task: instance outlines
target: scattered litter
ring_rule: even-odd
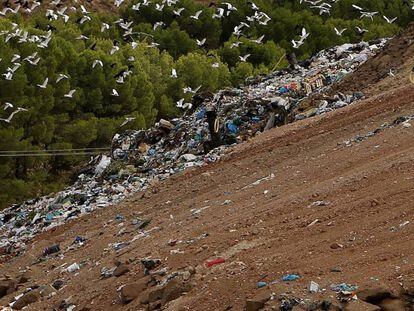
[[[268,285],[267,282],[262,281],[258,281],[260,282],[257,282],[257,288],[261,288],[267,286]]]
[[[357,290],[358,288],[359,287],[355,285],[351,285],[346,283],[342,283],[340,284],[332,284],[331,286],[331,290],[337,292],[344,292],[342,291],[349,292],[353,292]]]
[[[289,274],[287,275],[286,275],[282,277],[282,281],[288,282],[289,281],[295,281],[299,279],[300,277],[299,275],[295,274]]]
[[[309,292],[312,293],[318,293],[320,289],[319,288],[319,284],[315,283],[317,282],[311,281],[309,287]]]
[[[220,258],[215,259],[210,261],[207,261],[205,265],[208,269],[209,268],[216,265],[221,264],[225,262],[225,259],[220,257]]]
[[[76,271],[80,269],[80,267],[77,263],[73,263],[73,264],[67,267],[66,270],[67,272],[71,273]]]
[[[0,257],[10,257],[24,253],[29,241],[39,234],[96,210],[116,204],[139,191],[145,192],[150,186],[190,167],[216,162],[235,144],[243,142],[267,129],[328,112],[351,104],[365,96],[361,93],[345,94],[339,93],[327,96],[305,111],[295,110],[309,95],[318,93],[322,95],[333,83],[342,79],[348,74],[354,71],[371,56],[375,55],[386,44],[387,38],[370,45],[367,41],[356,44],[346,44],[321,51],[308,60],[306,66],[297,66],[289,70],[279,70],[265,77],[254,77],[238,88],[227,88],[215,94],[200,94],[200,103],[193,103],[194,108],[182,117],[169,120],[161,120],[151,128],[146,130],[130,130],[113,136],[110,154],[97,156],[91,163],[80,172],[74,184],[57,193],[10,206],[0,212],[0,249],[4,250]],[[245,187],[253,187],[276,177],[273,173]],[[408,122],[412,118],[406,118],[399,123]],[[135,238],[142,238],[142,233]]]

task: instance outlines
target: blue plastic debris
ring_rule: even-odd
[[[229,132],[233,134],[236,134],[238,132],[238,128],[235,124],[231,123],[227,123],[226,125]]]
[[[261,288],[267,286],[267,282],[262,281],[258,281],[260,282],[257,282],[257,288]]]
[[[118,221],[123,221],[124,219],[124,217],[122,215],[118,214],[115,216],[115,220]]]
[[[300,276],[296,274],[289,274],[282,277],[283,282],[284,281],[294,281],[300,278]]]
[[[358,286],[354,285],[351,285],[346,283],[343,283],[339,284],[333,284],[331,285],[331,289],[336,292],[341,292],[343,291],[348,292],[352,292],[358,289]]]

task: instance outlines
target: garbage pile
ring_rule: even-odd
[[[151,130],[129,131],[114,135],[111,154],[97,157],[93,165],[81,173],[74,184],[55,194],[30,200],[21,204],[14,205],[0,212],[0,261],[4,261],[24,251],[27,243],[37,234],[63,224],[69,220],[122,201],[126,197],[172,175],[191,167],[199,166],[219,160],[229,146],[242,142],[257,134],[274,127],[346,106],[363,97],[363,93],[329,95],[324,97],[317,106],[304,111],[296,109],[300,103],[310,95],[319,94],[328,94],[329,86],[355,70],[370,57],[381,50],[388,40],[384,39],[371,43],[346,44],[322,51],[305,62],[291,64],[290,68],[278,71],[266,77],[255,78],[239,88],[230,88],[222,90],[215,94],[196,94],[193,99],[193,107],[180,118],[169,120],[160,120]]]

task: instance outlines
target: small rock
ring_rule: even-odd
[[[1,280],[0,283],[0,298],[12,293],[16,290],[16,285],[14,281],[9,279],[7,280]]]
[[[29,305],[30,304],[35,302],[39,300],[40,296],[39,292],[37,290],[33,290],[25,294],[16,301],[13,306],[13,309],[19,310]]]
[[[364,301],[369,303],[376,304],[381,301],[392,296],[392,294],[389,289],[386,288],[381,286],[376,286],[378,287],[369,288],[357,291],[356,293],[358,298]]]
[[[378,306],[380,306],[383,311],[405,311],[406,309],[405,303],[402,300],[398,299],[391,298],[387,298],[379,303]]]
[[[262,291],[252,298],[246,300],[246,311],[256,311],[262,309],[267,301],[269,301],[271,294],[269,290],[265,290],[263,291]]]
[[[43,297],[46,297],[50,295],[54,292],[54,288],[53,288],[49,285],[44,285],[40,286],[38,290],[39,290],[39,294]]]
[[[16,282],[17,280],[17,284],[22,284],[28,282],[30,278],[28,272],[25,272],[23,273],[17,277]]]
[[[161,308],[161,301],[158,301],[151,303],[147,305],[146,309],[147,311],[160,310]]]
[[[409,296],[414,297],[414,279],[409,279],[402,282],[402,293]],[[1,298],[1,294],[0,296]]]
[[[334,243],[330,245],[330,248],[333,249],[338,249],[343,248],[343,245],[338,243]]]
[[[113,272],[113,276],[118,277],[119,277],[125,274],[130,271],[130,270],[127,265],[123,264],[122,264],[117,267],[116,268]]]
[[[162,299],[161,301],[163,306],[164,304],[168,302],[176,299],[180,297],[183,293],[188,292],[192,289],[192,287],[191,283],[187,282],[185,282],[177,278],[175,278],[166,284],[163,292]]]
[[[126,304],[137,298],[137,297],[147,289],[148,284],[150,281],[150,277],[143,277],[136,282],[128,284],[127,284],[121,288],[119,295],[122,303]]]
[[[379,311],[382,309],[376,305],[370,304],[361,300],[355,300],[357,301],[352,301],[347,304],[344,310],[345,311]]]
[[[148,289],[141,293],[139,297],[139,302],[142,304],[149,304],[157,301],[161,299],[163,295],[163,292],[165,287],[163,286],[155,286],[153,287]]]
[[[190,267],[189,265],[188,270],[192,276],[193,275],[197,272],[196,271],[195,267],[191,266]]]

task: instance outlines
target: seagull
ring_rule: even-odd
[[[87,11],[83,5],[81,5],[81,8],[82,14],[88,14],[91,13]]]
[[[66,94],[63,96],[67,98],[72,98],[74,94],[76,91],[76,89],[73,89],[71,90]]]
[[[13,63],[17,60],[21,58],[21,56],[17,54],[14,54],[12,57],[11,62]]]
[[[194,94],[198,92],[198,90],[203,86],[201,85],[199,86],[195,89],[193,91],[191,87],[187,87],[183,88],[183,90],[184,94],[188,93],[192,93]]]
[[[361,12],[360,20],[361,19],[365,17],[367,17],[371,19],[372,21],[374,16],[375,15],[379,13],[377,12]]]
[[[303,42],[299,40],[300,41],[291,40],[293,48],[298,49],[303,43]]]
[[[137,4],[132,5],[132,10],[139,11],[139,10],[141,3],[137,3]]]
[[[218,19],[222,18],[224,15],[225,10],[222,8],[218,8],[217,11],[217,13],[214,13],[212,16],[213,19],[217,18]]]
[[[184,98],[181,98],[180,100],[176,102],[176,105],[178,108],[185,109],[187,108],[190,109],[192,108],[192,103],[184,103]]]
[[[357,32],[361,35],[367,32],[368,32],[368,30],[363,28],[361,28],[357,26],[356,27]]]
[[[102,23],[101,27],[100,31],[101,29],[101,32],[105,32],[104,31],[109,29],[110,28],[109,24],[105,23]]]
[[[126,117],[124,122],[120,125],[122,127],[128,123],[136,119],[134,118],[136,117]]]
[[[240,61],[242,62],[246,62],[248,57],[250,57],[251,54],[247,54],[243,56],[239,56]]]
[[[46,89],[48,82],[48,78],[46,78],[42,84],[37,84],[38,87],[44,89]]]
[[[237,11],[237,8],[230,3],[226,2],[222,3],[227,6],[227,10],[230,11]]]
[[[15,73],[18,68],[20,68],[21,64],[19,63],[13,63],[14,67],[13,65],[13,68],[8,67],[7,70],[8,71],[14,73]]]
[[[12,80],[13,77],[13,73],[9,71],[6,73],[2,74],[5,78],[5,79],[9,81]]]
[[[116,42],[115,46],[114,44],[110,51],[110,55],[112,55],[118,51],[119,51],[120,48]]]
[[[252,40],[250,41],[258,44],[261,44],[263,39],[264,39],[264,35],[262,35],[262,36],[254,40]]]
[[[200,47],[204,45],[206,41],[206,38],[205,38],[201,40],[196,39],[197,45],[200,46]]]
[[[83,16],[79,21],[79,25],[80,23],[81,25],[85,23],[87,21],[91,21],[91,17],[87,16]]]
[[[3,110],[5,111],[6,110],[9,108],[13,108],[14,107],[11,103],[7,102],[6,102]]]
[[[172,68],[171,73],[171,77],[176,78],[177,78],[177,73],[175,68]]]
[[[347,30],[347,28],[339,29],[338,30],[335,26],[334,28],[335,32],[338,36],[342,36],[343,32]]]
[[[185,8],[183,7],[176,10],[173,10],[174,15],[179,16],[181,16],[181,14]]]
[[[158,11],[162,12],[162,11],[164,7],[164,5],[161,5],[156,3],[155,5],[155,9]]]
[[[309,36],[309,32],[308,34],[305,28],[302,28],[302,31],[301,36],[299,41],[303,43],[303,41]]]
[[[202,12],[202,10],[197,11],[194,15],[189,16],[191,17],[190,18],[198,20],[200,15]]]
[[[259,8],[256,4],[252,2],[249,2],[247,3],[251,4],[252,11],[253,10],[258,11],[259,9]]]
[[[394,23],[397,19],[397,17],[395,17],[391,19],[387,17],[384,15],[383,14],[383,18],[388,22],[386,23],[390,24]]]
[[[154,23],[153,28],[153,30],[155,30],[159,27],[163,27],[165,24],[165,23],[161,21],[159,22]]]
[[[237,41],[237,42],[232,43],[230,47],[230,48],[239,47],[239,46],[242,42],[241,41]]]
[[[7,119],[1,118],[0,117],[0,121],[3,121],[7,123],[10,123],[15,114],[16,114],[21,111],[26,111],[28,110],[20,107],[18,107],[17,110],[13,111],[9,116]]]
[[[38,59],[31,60],[33,59],[28,59],[27,61],[32,65],[36,66],[40,60],[40,57],[36,58]]]
[[[68,79],[69,77],[67,75],[63,74],[60,73],[58,76],[57,80],[56,78],[56,83],[58,83],[62,80],[64,79]]]
[[[94,68],[98,65],[101,65],[99,66],[103,67],[103,62],[100,60],[94,60],[92,66],[92,68]]]
[[[392,77],[395,77],[395,75],[392,68],[390,68],[389,71],[388,75]]]
[[[352,4],[352,7],[357,10],[359,11],[363,11],[363,8],[360,7],[356,5]]]
[[[112,93],[109,95],[117,97],[119,96],[118,92],[114,89],[112,89]]]
[[[89,37],[88,37],[84,35],[81,35],[76,38],[78,40],[89,40]]]

